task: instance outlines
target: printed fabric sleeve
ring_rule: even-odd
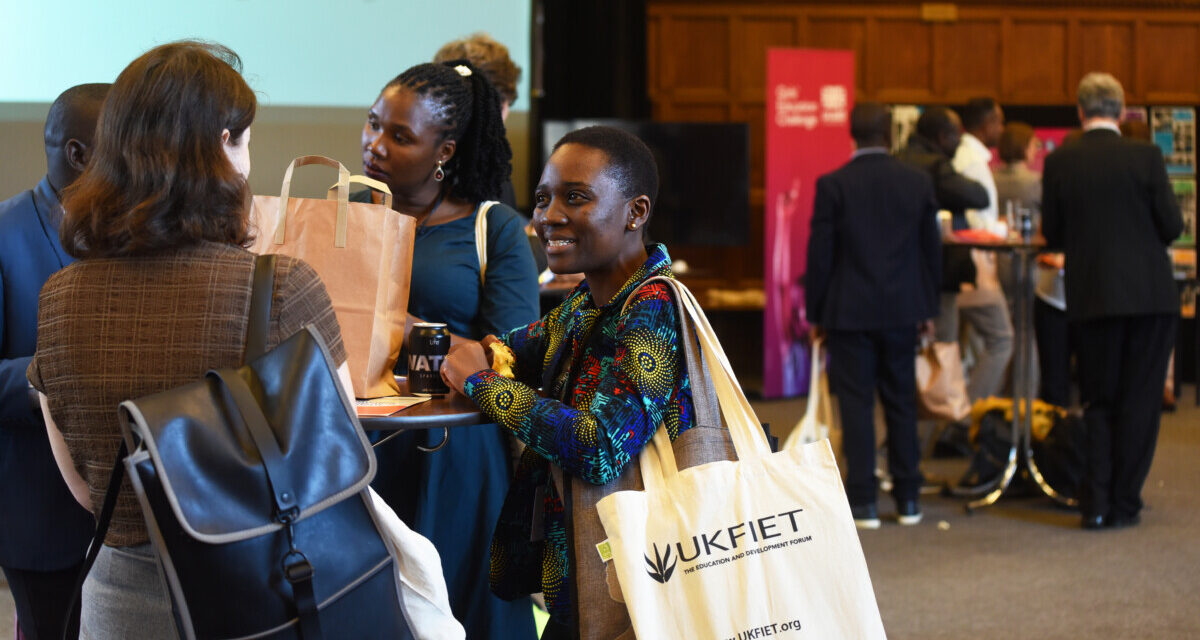
[[[528,325],[515,328],[497,338],[512,350],[515,358],[514,372],[515,380],[534,387],[539,386],[544,365],[546,348],[546,324],[548,319],[544,317]]]
[[[531,386],[501,377],[491,369],[475,373],[466,380],[466,392],[487,416],[508,429],[536,453],[591,484],[605,484],[617,478],[627,464],[637,456],[649,440],[667,412],[681,410],[675,390],[682,386],[683,366],[678,347],[675,306],[666,285],[655,284],[641,288],[616,327],[616,353],[611,365],[597,384],[594,397],[586,410],[539,396]],[[579,376],[602,375],[601,362],[579,362]]]

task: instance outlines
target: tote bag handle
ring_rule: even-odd
[[[687,361],[694,398],[700,399],[696,410],[699,418],[706,397],[715,396],[720,412],[730,433],[738,460],[752,460],[770,454],[770,448],[752,408],[742,392],[726,356],[698,302],[686,287],[674,279],[663,277],[654,277],[645,282],[661,281],[671,287],[681,309],[681,342],[685,345],[684,356]],[[639,458],[643,473],[643,481],[648,489],[679,473],[666,429],[658,428],[654,438]],[[707,375],[694,373],[693,362],[698,357],[707,368]],[[690,335],[694,330],[701,352],[697,355],[691,347],[696,341]]]
[[[487,215],[491,208],[499,202],[497,201],[485,201],[480,204],[475,221],[474,240],[479,267],[481,287],[486,282],[485,275],[488,260],[487,251]]]

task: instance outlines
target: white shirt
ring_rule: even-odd
[[[1090,131],[1094,129],[1107,129],[1115,132],[1120,136],[1120,127],[1114,122],[1109,120],[1097,119],[1086,124],[1083,128],[1086,131]]]
[[[957,149],[952,163],[955,170],[967,178],[983,185],[988,194],[989,202],[988,206],[982,209],[968,209],[965,214],[970,227],[995,232],[998,220],[997,193],[995,184],[989,164],[992,158],[992,153],[981,141],[970,133],[964,133]]]

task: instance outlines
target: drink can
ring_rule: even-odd
[[[450,347],[450,335],[445,323],[414,323],[410,332],[408,342],[408,380],[410,393],[419,396],[438,396],[446,394],[450,391],[441,378],[440,369]]]

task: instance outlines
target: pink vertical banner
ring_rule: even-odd
[[[807,393],[809,353],[804,302],[803,281],[816,178],[846,163],[853,149],[849,131],[849,113],[853,103],[854,77],[854,56],[852,51],[797,49],[769,49],[767,56],[764,227],[764,282],[766,293],[764,316],[764,397],[786,397]]]

